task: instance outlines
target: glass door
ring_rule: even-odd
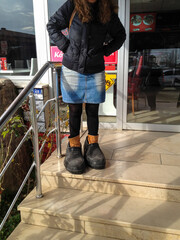
[[[180,1],[176,0],[171,2],[167,0],[130,0],[129,3],[130,13],[127,20],[128,25],[128,37],[129,47],[127,65],[125,77],[126,88],[125,88],[127,99],[126,103],[125,128],[173,131],[180,131],[179,127],[180,123],[180,27]]]

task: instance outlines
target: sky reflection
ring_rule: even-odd
[[[33,7],[32,0],[0,0],[0,7],[1,11],[0,18],[0,28],[5,28],[12,31],[26,33],[33,34],[35,33],[34,28],[34,24]]]

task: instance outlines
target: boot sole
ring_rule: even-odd
[[[73,174],[82,174],[86,171],[82,170],[73,170],[73,171],[67,168],[66,169],[66,170]]]
[[[85,158],[86,165],[90,167],[90,168],[97,169],[105,169],[105,165],[90,165],[86,159]]]
[[[102,165],[96,166],[98,165],[94,166],[88,164],[88,166],[92,168],[93,169],[105,169],[105,168],[104,164],[102,167]]]

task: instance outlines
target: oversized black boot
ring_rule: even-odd
[[[66,151],[66,155],[64,161],[64,165],[67,171],[68,170],[70,173],[75,174],[82,174],[85,170],[86,167],[84,157],[83,159],[82,153],[80,141],[80,138],[81,137],[77,136],[73,138],[69,138],[69,142]]]
[[[88,135],[86,138],[84,146],[84,158],[86,162],[86,164],[92,168],[97,169],[104,169],[106,164],[105,156],[104,155],[99,146],[98,141],[98,136]]]

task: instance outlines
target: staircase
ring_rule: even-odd
[[[144,132],[132,131],[100,130],[100,145],[108,161],[106,169],[102,170],[98,170],[88,169],[84,175],[72,175],[65,170],[63,164],[63,159],[57,159],[55,152],[41,167],[41,171],[44,197],[40,199],[36,199],[36,193],[34,189],[18,207],[21,213],[21,222],[8,239],[9,240],[28,240],[32,239],[55,240],[112,240],[116,239],[125,240],[180,240],[180,133]],[[65,153],[66,146],[67,142],[64,142],[62,148]],[[82,140],[83,144],[85,135]]]

